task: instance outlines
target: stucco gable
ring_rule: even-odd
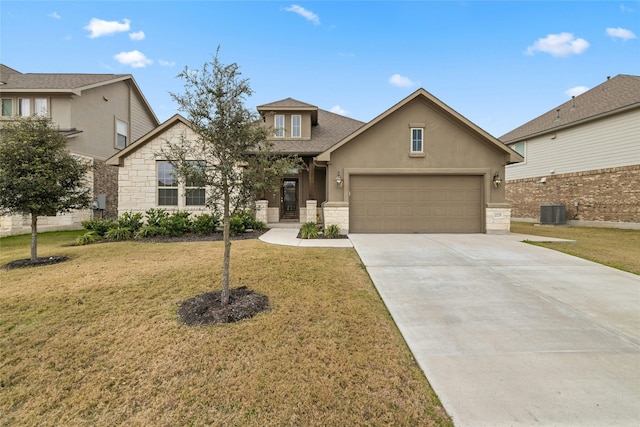
[[[163,134],[168,132],[172,128],[178,124],[182,124],[188,128],[192,128],[191,123],[185,118],[179,114],[176,114],[166,121],[118,153],[106,160],[106,164],[111,165],[122,166],[125,158],[146,145],[151,141],[159,137]]]
[[[505,163],[510,164],[524,161],[523,157],[454,110],[434,96],[422,88],[420,88],[410,95],[346,137],[325,151],[318,155],[317,160],[323,162],[330,162],[332,152],[333,152],[356,138],[373,127],[395,114],[403,107],[415,100],[421,100],[450,120],[456,123],[472,134],[489,145],[501,152],[505,154]]]

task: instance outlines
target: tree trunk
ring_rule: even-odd
[[[36,215],[32,213],[31,216],[31,261],[36,261],[37,259],[37,215]]]
[[[224,207],[223,222],[224,226],[223,231],[224,248],[223,267],[222,289],[221,296],[221,303],[223,306],[229,304],[229,281],[230,259],[231,242],[230,239],[230,197],[228,188],[224,188]]]

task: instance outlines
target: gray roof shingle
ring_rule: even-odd
[[[10,91],[14,92],[19,91],[48,90],[46,91],[58,90],[63,92],[80,90],[84,88],[116,80],[126,79],[131,77],[131,75],[125,74],[69,74],[47,73],[21,73],[0,63],[0,91]]]
[[[502,142],[507,143],[525,139],[529,137],[596,118],[603,115],[635,106],[640,106],[640,76],[626,75],[621,74],[614,77],[538,117],[507,133],[499,138]]]

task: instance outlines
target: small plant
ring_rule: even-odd
[[[217,228],[220,224],[220,218],[213,214],[209,214],[205,213],[197,216],[191,221],[191,231],[197,234],[210,234],[215,232]]]
[[[189,219],[190,213],[188,212],[181,211],[177,211],[167,216],[160,221],[160,227],[165,235],[172,236],[179,236],[190,230],[191,224],[190,217]]]
[[[261,221],[253,220],[250,228],[251,228],[256,231],[261,231],[266,229],[266,225],[265,223]]]
[[[109,229],[105,235],[106,238],[110,240],[122,241],[123,240],[130,240],[132,237],[132,232],[130,228],[117,225],[116,227]]]
[[[244,232],[246,228],[244,223],[243,218],[242,218],[238,216],[232,216],[230,219],[230,229],[231,233],[238,234],[242,233]]]
[[[102,236],[101,236],[94,230],[92,230],[87,232],[82,235],[78,236],[76,240],[76,244],[81,245],[85,245],[96,242],[97,241],[102,240]]]
[[[82,226],[86,229],[90,231],[95,231],[100,237],[104,237],[108,230],[116,226],[116,222],[110,219],[95,218],[90,220],[82,221]]]
[[[149,208],[145,213],[147,220],[147,225],[160,226],[163,219],[167,218],[169,215],[166,210],[159,208],[161,209]]]
[[[155,236],[163,234],[163,231],[161,227],[153,225],[145,225],[136,232],[134,236],[137,239],[154,237]]]
[[[311,239],[318,238],[319,234],[319,229],[316,223],[314,222],[306,222],[302,227],[300,233],[302,238],[305,239]]]
[[[338,238],[340,234],[340,230],[339,226],[335,224],[330,224],[324,231],[325,238],[326,237],[332,239]]]
[[[143,217],[142,213],[124,212],[118,219],[118,224],[120,227],[129,228],[133,234],[136,232],[143,226]]]

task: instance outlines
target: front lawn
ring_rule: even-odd
[[[534,243],[537,245],[546,247],[636,274],[640,274],[640,230],[585,227],[572,227],[558,226],[554,227],[544,226],[537,226],[531,223],[511,222],[511,232],[524,234],[553,237],[573,240],[577,243]]]
[[[0,425],[235,425],[452,425],[410,353],[353,249],[295,248],[268,245],[257,240],[235,241],[232,250],[232,287],[244,285],[269,297],[271,310],[246,321],[223,326],[189,327],[179,323],[175,312],[180,301],[219,287],[223,246],[221,242],[160,243],[120,242],[82,246],[68,246],[80,232],[42,234],[39,239],[39,256],[62,255],[72,258],[58,265],[0,271]],[[29,255],[28,237],[23,247],[19,237],[0,239],[0,265]]]

